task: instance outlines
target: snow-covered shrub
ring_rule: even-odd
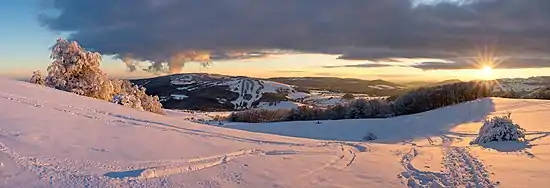
[[[40,71],[36,70],[38,71],[34,71],[33,74],[30,79],[29,82],[32,83],[40,85],[44,85],[45,83],[44,79]]]
[[[355,97],[353,94],[347,93],[341,97],[343,98],[341,99],[349,100],[353,100]]]
[[[48,67],[48,74],[45,80],[45,85],[57,89],[112,102],[133,108],[161,114],[163,113],[162,107],[157,96],[150,96],[145,93],[145,88],[136,86],[125,80],[110,79],[100,68],[101,55],[99,53],[87,51],[80,46],[76,41],[68,41],[64,39],[58,39],[53,48],[50,56],[53,60],[52,64]],[[41,76],[39,73],[35,72],[31,81],[38,80]]]
[[[489,119],[484,120],[483,125],[480,130],[477,138],[470,143],[473,144],[483,144],[488,142],[497,141],[523,141],[525,138],[525,129],[521,128],[518,124],[513,123],[510,112],[508,115],[502,116],[496,116]]]
[[[364,141],[370,141],[378,139],[377,136],[370,132],[369,132],[361,139]]]
[[[134,85],[127,80],[111,80],[115,88],[114,91],[114,95],[111,101],[118,104],[137,109],[142,110],[148,111],[160,114],[163,114],[162,106],[157,96],[150,96],[145,93],[145,88]]]

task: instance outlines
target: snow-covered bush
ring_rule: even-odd
[[[370,141],[378,139],[377,136],[370,132],[369,132],[361,139],[364,141]]]
[[[158,96],[151,96],[147,95],[144,88],[133,84],[126,80],[112,80],[114,87],[114,95],[111,101],[118,104],[133,108],[152,112],[160,114],[163,114],[162,105],[160,104]]]
[[[34,71],[33,74],[30,79],[29,82],[32,83],[40,85],[44,85],[45,83],[44,79],[40,71],[36,70],[38,71]]]
[[[344,99],[347,100],[353,100],[355,97],[353,94],[347,93],[341,97]]]
[[[470,143],[473,144],[483,144],[488,142],[497,141],[523,141],[525,138],[525,129],[521,128],[518,124],[513,123],[510,112],[508,115],[502,116],[496,116],[489,119],[484,120],[483,125],[480,130],[477,138]]]
[[[163,114],[162,106],[157,96],[150,96],[145,93],[145,89],[134,85],[126,80],[110,79],[100,68],[101,56],[99,53],[87,51],[80,46],[76,41],[68,41],[64,39],[58,39],[52,50],[50,57],[54,62],[48,67],[48,74],[44,82],[46,86],[61,90],[75,93],[81,95],[91,97],[116,103],[133,108]],[[31,81],[36,80],[40,80],[41,74],[35,72]]]

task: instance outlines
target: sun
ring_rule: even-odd
[[[493,75],[493,67],[492,67],[489,65],[486,65],[482,66],[480,70],[482,75],[484,79],[488,79],[486,80],[492,79]]]

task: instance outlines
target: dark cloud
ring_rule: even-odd
[[[152,69],[168,69],[176,72],[183,63],[190,61],[203,61],[207,59],[248,58],[254,52],[275,49],[320,53],[343,54],[342,59],[380,59],[396,57],[419,58],[452,58],[469,51],[476,45],[492,42],[505,52],[524,53],[550,53],[550,0],[478,0],[462,5],[447,3],[414,6],[409,0],[51,0],[53,8],[59,10],[59,16],[51,17],[41,16],[41,22],[52,30],[74,33],[69,38],[79,41],[84,47],[109,55],[116,55],[120,57],[132,57],[133,60],[154,62]],[[128,63],[131,70],[133,64]]]
[[[322,66],[324,68],[369,68],[386,67],[394,66],[396,65],[385,64],[367,63],[365,63],[363,64],[344,65],[338,65]]]
[[[540,59],[523,57],[525,58],[517,57],[515,58],[511,58],[505,59],[498,63],[494,65],[494,69],[510,69],[533,68],[541,68],[550,67],[550,58],[542,58]],[[410,66],[412,67],[425,70],[445,70],[468,69],[479,69],[484,65],[480,65],[470,60],[464,59],[459,59],[449,62],[424,62]]]

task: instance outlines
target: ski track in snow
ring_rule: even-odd
[[[220,155],[187,159],[183,159],[152,161],[139,161],[123,167],[99,162],[67,159],[45,158],[40,159],[22,156],[4,144],[0,142],[0,151],[6,155],[19,166],[38,175],[41,180],[48,182],[49,186],[58,187],[69,187],[77,185],[86,187],[98,185],[102,187],[119,187],[123,186],[136,187],[169,187],[175,183],[167,178],[172,175],[192,172],[225,164],[236,158],[247,156],[273,156],[303,154],[309,153],[297,150],[279,150],[265,151],[258,149],[246,149]],[[46,101],[41,102],[28,98],[0,92],[0,98],[33,107],[42,108],[46,107],[61,112],[84,117],[93,121],[102,121],[108,124],[114,123],[158,129],[164,131],[174,131],[187,135],[207,137],[213,137],[235,141],[262,144],[304,147],[323,147],[339,145],[341,149],[340,154],[333,160],[326,163],[323,167],[308,174],[311,178],[315,175],[326,171],[331,168],[339,170],[343,170],[353,164],[357,157],[356,153],[370,151],[360,144],[347,142],[325,141],[318,144],[306,144],[252,139],[180,127],[160,122],[145,120],[98,110],[50,103]],[[92,168],[107,171],[103,174],[87,174],[79,171]],[[0,136],[14,136],[10,133],[7,133],[0,129]],[[199,186],[209,186],[211,182],[204,182]],[[148,181],[155,178],[159,181]]]
[[[297,182],[310,183],[314,182],[317,178],[322,178],[323,173],[325,173],[331,170],[343,171],[347,168],[353,165],[357,158],[357,153],[368,152],[369,150],[365,147],[359,144],[344,142],[330,142],[333,144],[339,144],[340,149],[339,154],[332,160],[328,162],[316,169],[314,169],[303,175],[299,176]],[[297,185],[296,185],[296,187],[302,187]],[[309,181],[303,181],[307,179]]]
[[[406,170],[399,175],[406,186],[411,188],[426,187],[456,187],[479,188],[486,188],[495,187],[496,184],[490,180],[489,174],[480,160],[470,154],[469,149],[464,147],[452,146],[453,142],[452,138],[444,135],[440,137],[442,138],[443,161],[445,168],[444,172],[435,172],[423,171],[415,168],[411,162],[418,154],[417,147],[413,146],[403,157],[401,163]],[[433,145],[431,137],[428,142]]]

